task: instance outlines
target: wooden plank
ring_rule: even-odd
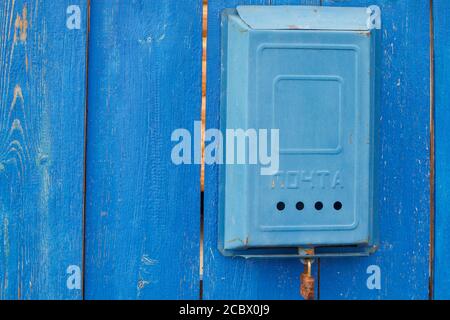
[[[85,99],[87,1],[83,0],[59,1],[31,0],[7,0],[0,2],[0,299],[80,299],[82,295],[81,285],[84,158]]]
[[[218,179],[218,166],[207,166],[205,172],[205,220],[203,296],[206,299],[299,299],[299,277],[304,267],[298,259],[271,260],[245,260],[241,258],[223,257],[217,249]],[[270,1],[256,0],[210,0],[208,16],[208,48],[207,59],[208,63],[207,78],[207,89],[206,124],[207,128],[219,128],[220,72],[220,49],[221,45],[220,34],[220,12],[225,8],[230,8],[245,4],[270,4]],[[271,1],[274,4],[299,4],[303,1],[283,1]],[[306,4],[312,4],[312,1],[305,1]]]
[[[383,24],[382,32],[381,79],[381,115],[379,132],[381,140],[381,158],[378,162],[378,204],[380,216],[380,231],[381,243],[379,253],[369,258],[341,259],[321,259],[320,297],[324,299],[427,299],[429,294],[430,202],[430,154],[430,95],[429,52],[430,36],[429,1],[354,0],[350,1],[324,0],[323,5],[361,6],[380,5]],[[381,271],[381,280],[379,289],[374,277],[379,267]]]
[[[448,75],[450,71],[450,48],[449,44],[450,34],[450,22],[447,15],[450,10],[450,2],[443,0],[433,0],[434,26],[434,37],[435,91],[435,163],[436,167],[435,214],[435,254],[434,277],[434,299],[450,299],[450,252],[449,248],[450,238],[450,216],[449,212],[450,196],[449,186],[450,184],[450,164],[448,160],[450,156],[450,140],[448,137],[448,123],[450,123],[450,112],[449,105],[450,99],[449,82]]]
[[[85,294],[87,299],[194,299],[199,297],[200,165],[175,166],[171,160],[171,135],[174,129],[185,128],[193,132],[194,120],[200,120],[201,96],[202,18],[202,0],[173,1],[157,0],[115,1],[91,1],[91,33],[89,51],[89,104],[87,167],[86,254]]]

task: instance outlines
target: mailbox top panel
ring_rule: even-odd
[[[257,30],[343,30],[366,31],[371,29],[371,18],[374,12],[374,7],[364,8],[366,7],[347,7],[299,6],[238,6],[237,11],[242,20],[251,28]]]

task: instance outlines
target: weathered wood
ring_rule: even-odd
[[[171,132],[179,127],[193,131],[193,121],[200,119],[201,94],[202,0],[169,1],[165,0],[107,1],[91,0],[88,142],[87,146],[86,261],[85,293],[87,299],[153,299],[176,298],[196,299],[199,295],[200,191],[200,166],[174,166],[171,161]],[[0,3],[0,299],[80,299],[83,250],[83,201],[87,1],[5,0]],[[381,64],[381,99],[379,181],[378,189],[381,220],[381,249],[375,256],[368,258],[321,259],[320,278],[315,270],[321,299],[427,299],[428,293],[430,233],[429,208],[430,141],[429,1],[351,0],[210,0],[208,26],[207,128],[219,127],[220,67],[220,11],[241,4],[295,4],[353,6],[380,5],[383,17]],[[304,268],[298,260],[248,260],[222,257],[217,248],[217,167],[207,166],[205,182],[204,299],[299,299],[299,277]],[[450,276],[448,268],[449,216],[446,212],[449,200],[447,159],[449,150],[445,125],[449,121],[447,79],[448,27],[445,21],[449,6],[446,0],[434,0],[436,62],[436,203],[435,298],[449,298]],[[368,290],[368,267],[381,269],[381,289]]]
[[[445,0],[433,0],[434,26],[434,36],[435,94],[435,137],[436,149],[435,153],[436,177],[436,190],[435,201],[436,205],[435,234],[435,254],[434,277],[434,299],[450,299],[450,216],[449,212],[450,208],[450,141],[448,131],[448,125],[450,122],[450,99],[449,80],[448,76],[450,72],[450,48],[449,44],[450,36],[450,22],[447,15],[450,11],[450,2]]]
[[[430,116],[430,58],[430,32],[429,1],[354,0],[350,1],[337,1],[325,0],[322,5],[357,6],[379,5],[382,12],[382,40],[380,72],[381,72],[381,114],[379,131],[381,147],[381,156],[378,162],[378,205],[380,217],[380,236],[381,240],[379,252],[369,258],[339,259],[321,259],[320,279],[320,298],[325,299],[427,299],[429,294],[430,206]],[[381,288],[369,290],[367,283],[376,284],[370,277],[378,266],[381,271]]]
[[[18,0],[6,0],[0,2],[0,299],[81,299],[82,238],[85,110],[85,98],[87,2],[83,0],[72,1]]]
[[[190,0],[176,1],[156,0],[116,1],[91,1],[91,31],[89,51],[89,105],[87,167],[86,256],[86,299],[155,299],[176,298],[195,299],[199,297],[200,165],[175,166],[171,160],[171,133],[177,128],[185,128],[193,132],[194,120],[199,120],[201,107],[202,0]]]
[[[298,259],[269,260],[245,260],[241,258],[223,257],[217,249],[218,181],[218,166],[207,166],[205,172],[205,244],[204,287],[203,295],[204,299],[300,299],[300,275],[303,271],[303,266]],[[258,0],[237,1],[223,0],[209,0],[208,27],[208,50],[207,59],[208,63],[207,88],[206,124],[207,128],[219,128],[220,70],[221,49],[220,12],[225,8],[230,8],[245,4],[270,4],[270,1]],[[272,4],[318,4],[320,1],[291,1],[282,0],[278,1],[271,1]]]

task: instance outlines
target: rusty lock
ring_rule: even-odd
[[[301,261],[304,265],[304,272],[301,274],[300,279],[301,284],[300,289],[300,293],[302,297],[306,300],[314,300],[315,296],[315,280],[313,276],[312,275],[312,265],[314,261],[313,259],[305,259]]]

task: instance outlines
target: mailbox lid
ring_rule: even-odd
[[[375,84],[375,38],[372,31],[320,30],[254,29],[235,11],[224,12],[221,120],[222,131],[228,128],[280,129],[280,170],[276,176],[261,176],[258,166],[223,166],[220,170],[220,247],[225,251],[267,248],[322,246],[370,246],[374,244],[374,169],[373,162],[375,143]],[[281,212],[275,207],[279,201],[285,203],[286,209]],[[320,201],[324,207],[320,212],[313,206]],[[335,210],[334,205],[337,201],[343,204],[342,210]],[[305,207],[300,213],[296,206],[301,201]]]
[[[367,23],[372,13],[371,9],[363,7],[344,7],[310,6],[237,6],[237,14],[251,29],[258,30],[343,30],[365,31],[370,29],[370,23]]]

